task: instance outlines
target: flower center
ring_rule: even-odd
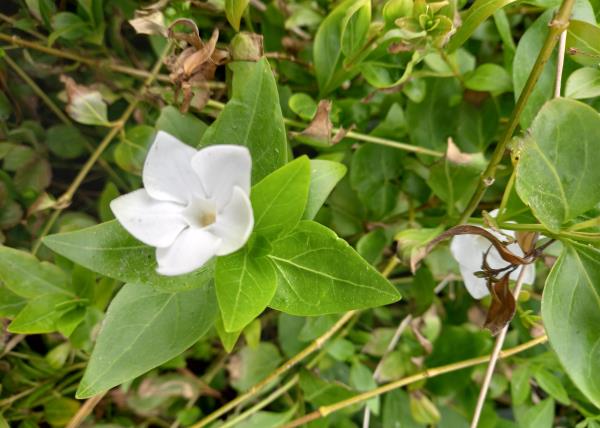
[[[216,213],[212,211],[206,211],[201,214],[199,222],[203,227],[205,227],[215,223],[216,219]]]
[[[212,201],[198,198],[191,201],[184,211],[184,216],[189,226],[197,228],[203,228],[211,225],[216,222],[217,214],[217,209],[215,203]]]

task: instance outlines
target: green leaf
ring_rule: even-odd
[[[549,29],[549,24],[554,15],[554,10],[547,10],[530,26],[521,38],[518,44],[513,61],[513,74],[514,96],[516,101],[519,97],[532,70],[535,62],[547,36]],[[556,54],[553,54],[545,65],[543,70],[527,102],[521,115],[520,122],[522,128],[527,128],[531,123],[538,111],[542,106],[552,95],[555,78],[556,62]]]
[[[397,149],[385,146],[370,144],[364,144],[353,154],[350,170],[350,179],[352,187],[372,214],[375,219],[381,219],[395,207],[400,190],[399,176],[403,168],[403,153]]]
[[[570,98],[579,99],[586,99],[598,97],[600,96],[600,70],[590,67],[583,67],[572,73],[567,80],[565,90],[565,96]]]
[[[328,405],[353,397],[356,393],[344,385],[336,382],[328,382],[318,377],[314,374],[303,369],[300,373],[299,383],[304,395],[304,399],[308,402],[318,407]]]
[[[120,168],[130,173],[140,176],[142,173],[142,169],[149,148],[152,144],[155,136],[155,129],[147,125],[138,125],[129,129],[122,135],[119,143],[115,149],[114,154],[115,161]]]
[[[223,321],[220,315],[215,322],[215,328],[216,330],[222,345],[226,352],[230,353],[233,349],[237,343],[238,339],[242,332],[241,330],[234,332],[227,332],[224,327]]]
[[[523,365],[518,367],[513,371],[511,381],[510,383],[511,387],[511,397],[514,405],[520,405],[526,402],[529,397],[531,393],[531,384],[530,386],[531,370],[528,365]]]
[[[258,382],[264,379],[278,367],[281,361],[281,356],[276,346],[272,343],[262,342],[255,348],[246,347],[237,355],[236,364],[236,377],[230,382],[236,390],[243,392],[249,389]]]
[[[4,284],[0,284],[0,317],[13,318],[21,311],[27,302],[26,299],[19,296],[8,289]]]
[[[555,404],[553,398],[547,398],[527,410],[519,420],[519,425],[524,427],[547,428],[552,428],[554,424]]]
[[[516,0],[476,0],[473,4],[462,17],[462,24],[451,39],[447,46],[447,51],[452,52],[464,44],[480,25],[498,10],[515,1]]]
[[[399,426],[403,428],[422,428],[426,426],[414,421],[411,414],[409,395],[402,389],[395,389],[384,395],[382,421],[382,428],[399,428]]]
[[[251,201],[255,217],[254,234],[272,239],[292,229],[301,219],[306,208],[309,191],[311,162],[305,155],[289,163],[266,177],[252,188],[251,195]]]
[[[255,249],[246,247],[240,251],[217,259],[215,274],[215,279],[218,301],[222,316],[224,327],[227,332],[236,332],[241,330],[264,310],[273,298],[277,285],[275,270],[271,260],[264,256],[257,257]]]
[[[278,310],[295,315],[310,316],[344,312],[350,310],[378,306],[392,303],[400,299],[400,295],[394,287],[350,247],[347,242],[337,237],[333,231],[317,223],[310,221],[301,221],[295,229],[287,235],[272,243],[273,248],[269,256],[275,264],[278,277],[278,289],[270,306]]]
[[[498,95],[503,93],[512,91],[512,84],[511,77],[505,69],[497,64],[489,63],[479,66],[465,78],[465,87],[472,90],[486,92],[490,92],[495,95]]]
[[[80,403],[73,399],[65,397],[57,396],[55,397],[50,397],[50,400],[46,401],[43,407],[45,420],[52,426],[60,427],[61,426],[65,426],[69,423],[80,408]]]
[[[46,136],[46,143],[52,153],[64,159],[73,159],[82,155],[85,151],[87,140],[77,127],[63,124],[59,124],[48,128]]]
[[[255,183],[286,163],[288,159],[288,150],[285,127],[283,122],[276,82],[266,57],[256,62],[233,62],[229,66],[233,72],[232,97],[216,120],[206,131],[201,141],[202,146],[214,144],[234,144],[246,146],[250,149],[253,163],[252,170],[252,182]]]
[[[552,346],[566,371],[575,384],[596,406],[600,407],[600,378],[594,374],[600,370],[600,251],[594,248],[573,242],[564,242],[563,250],[546,281],[542,302],[542,318]]]
[[[315,115],[317,111],[317,104],[315,100],[309,95],[304,93],[296,93],[291,96],[288,101],[288,105],[292,111],[303,119],[308,121],[312,120]]]
[[[97,273],[126,282],[151,286],[166,291],[174,291],[204,286],[213,277],[213,264],[210,262],[199,270],[188,274],[173,277],[159,275],[156,271],[155,249],[136,240],[115,220],[77,231],[47,236],[44,240],[44,244],[57,253]]]
[[[561,403],[565,405],[569,405],[570,401],[569,397],[564,387],[558,377],[549,371],[540,367],[535,370],[534,375],[536,381],[541,388],[553,398]]]
[[[315,36],[313,51],[313,60],[321,98],[334,90],[346,80],[350,79],[358,73],[356,66],[348,70],[343,66],[344,56],[342,51],[343,45],[348,49],[356,45],[357,40],[353,41],[349,33],[344,40],[343,36],[351,19],[356,20],[362,23],[366,15],[370,16],[370,2],[350,0],[346,0],[338,5],[321,23]],[[354,13],[359,15],[353,19]],[[356,35],[360,37],[360,32]]]
[[[520,197],[532,210],[535,216],[551,231],[557,232],[563,223],[594,207],[600,200],[598,185],[600,181],[600,151],[596,150],[597,138],[600,133],[600,115],[588,105],[569,99],[555,99],[544,105],[532,124],[529,134],[521,141],[520,158],[517,168],[516,188]]]
[[[591,66],[596,66],[600,61],[600,29],[597,25],[583,21],[574,19],[569,22],[566,45],[570,54],[569,57],[581,64]]]
[[[240,22],[246,8],[248,6],[249,0],[225,0],[225,11],[226,17],[229,22],[233,28],[238,32],[240,28]]]
[[[453,215],[456,210],[460,211],[464,210],[479,181],[481,172],[485,169],[486,161],[484,157],[481,153],[474,155],[463,154],[459,153],[457,158],[452,159],[447,156],[432,166],[430,172],[427,182],[434,194],[447,204],[447,208],[449,215]]]
[[[247,419],[236,424],[236,428],[277,428],[282,426],[293,417],[297,409],[297,404],[286,411],[279,413],[263,411],[257,412]]]
[[[67,288],[68,280],[65,274],[56,266],[47,262],[40,262],[30,253],[3,246],[0,246],[0,280],[9,290],[19,296],[29,299],[48,294],[53,294],[62,295],[68,297],[75,297],[74,293]]]
[[[162,110],[155,124],[156,129],[164,131],[175,137],[181,141],[193,147],[198,147],[204,133],[208,127],[205,123],[190,113],[181,113],[176,107],[170,106],[165,106]]]
[[[409,100],[407,106],[406,119],[409,124],[409,133],[412,143],[416,145],[440,151],[444,151],[447,145],[447,138],[455,133],[457,122],[457,107],[451,104],[461,93],[460,87],[457,80],[453,78],[425,78],[427,86],[425,98],[419,104]]]
[[[9,332],[24,334],[37,334],[53,332],[57,330],[57,322],[65,311],[60,309],[60,305],[73,301],[69,296],[62,293],[49,293],[30,299],[23,309],[18,314],[8,327]]]
[[[174,358],[195,343],[213,324],[217,315],[217,304],[212,284],[191,290],[168,293],[163,293],[151,288],[133,284],[126,284],[112,301],[109,307],[89,362],[76,394],[79,399],[90,397],[130,380]]]
[[[341,31],[341,48],[344,55],[349,57],[356,53],[363,45],[366,39],[371,21],[371,0],[357,0],[352,6],[346,10],[345,16],[342,22]]]
[[[302,218],[306,220],[312,220],[315,216],[339,181],[343,178],[346,173],[347,169],[345,165],[338,162],[315,159],[310,159],[310,183],[306,207]]]

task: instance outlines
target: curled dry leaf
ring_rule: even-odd
[[[301,134],[301,135],[329,144],[331,143],[332,123],[329,116],[330,114],[332,103],[330,100],[321,100],[318,105],[316,114],[309,125]]]
[[[202,42],[197,25],[190,19],[177,19],[169,28],[168,33],[170,38],[183,41],[189,45],[179,53],[168,58],[166,64],[170,72],[170,78],[175,86],[175,99],[177,99],[179,92],[183,92],[183,101],[180,109],[185,112],[191,104],[198,108],[202,108],[210,96],[210,90],[206,82],[213,79],[217,66],[222,64],[229,59],[229,53],[224,50],[216,49],[219,33],[218,29],[214,29],[210,39],[206,42]],[[176,25],[182,25],[192,29],[192,33],[177,32],[173,31]],[[200,93],[194,90],[200,88]]]
[[[509,288],[509,279],[510,273],[506,273],[499,281],[495,282],[490,280],[488,286],[492,300],[487,314],[484,326],[491,331],[492,335],[497,335],[512,319],[515,313],[516,307],[515,299]]]
[[[469,225],[460,225],[451,228],[441,234],[429,242],[427,246],[419,250],[411,259],[411,268],[415,268],[422,259],[425,258],[438,243],[448,238],[458,235],[473,234],[482,236],[488,240],[494,247],[502,258],[504,260],[512,265],[526,265],[532,263],[536,258],[527,254],[525,257],[519,257],[506,248],[505,243],[497,238],[491,233],[485,229],[477,226]]]
[[[138,34],[158,35],[167,36],[167,29],[165,25],[164,15],[161,11],[135,10],[135,18],[128,21]]]
[[[516,239],[518,244],[523,251],[524,254],[528,254],[534,249],[536,241],[539,237],[539,233],[537,232],[521,231],[517,231],[515,235],[516,235]]]
[[[68,100],[66,110],[69,115],[76,121],[83,124],[92,125],[107,125],[109,121],[107,115],[107,106],[102,97],[101,93],[86,86],[77,84],[73,79],[65,75],[61,75],[60,80],[64,83]]]
[[[446,158],[451,162],[455,164],[470,164],[473,160],[473,155],[461,152],[454,142],[452,138],[448,138],[447,143]]]

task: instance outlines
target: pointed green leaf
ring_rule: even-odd
[[[516,0],[476,0],[473,4],[462,16],[462,23],[448,44],[447,49],[451,52],[457,49],[465,43],[478,27],[498,10],[515,1]]]
[[[225,9],[226,17],[229,22],[236,31],[239,31],[240,27],[240,22],[244,12],[247,6],[248,6],[249,0],[225,0]]]
[[[310,163],[307,157],[303,156],[294,160],[266,177],[252,188],[251,199],[255,220],[254,233],[269,238],[273,238],[293,228],[301,219],[306,207],[310,181]]]
[[[564,242],[564,248],[546,281],[542,302],[542,318],[552,346],[566,371],[575,384],[596,406],[600,407],[600,378],[596,375],[600,370],[600,251],[592,247],[572,242]]]
[[[147,285],[166,291],[171,291],[187,289],[204,286],[213,276],[213,262],[209,263],[197,271],[184,275],[172,277],[159,275],[156,271],[155,249],[136,240],[115,220],[104,223],[77,231],[47,236],[44,240],[44,244],[57,253],[97,273],[126,282]]]
[[[0,245],[0,281],[11,291],[19,296],[27,298],[33,298],[47,294],[61,294],[65,296],[74,296],[73,292],[67,288],[68,280],[65,274],[56,266],[50,263],[38,261],[34,256],[29,253]]]
[[[312,220],[325,202],[327,198],[338,182],[343,178],[346,173],[347,169],[345,165],[341,163],[327,160],[310,159],[310,184],[307,203],[302,219]]]
[[[241,330],[264,310],[270,302],[275,292],[277,285],[275,271],[271,260],[264,256],[257,258],[254,249],[246,247],[240,251],[217,259],[215,274],[215,279],[218,301],[222,316],[224,327],[227,332],[236,332]]]
[[[207,284],[203,287],[190,290],[168,293],[163,293],[146,286],[131,284],[126,284],[112,301],[109,307],[85,373],[76,394],[77,398],[85,398],[93,396],[132,379],[166,362],[180,354],[196,342],[214,323],[217,313],[216,299],[213,284]]]
[[[234,144],[247,146],[252,154],[252,180],[254,184],[287,162],[288,152],[286,133],[280,106],[276,82],[269,64],[265,57],[256,62],[235,61],[228,66],[233,70],[232,97],[216,120],[207,130],[202,138],[201,145],[222,144]]]
[[[549,230],[557,232],[562,224],[592,208],[600,201],[600,152],[597,148],[597,137],[600,133],[600,115],[592,108],[584,103],[567,99],[556,99],[546,103],[534,121],[528,134],[521,143],[519,160],[516,173],[516,189],[522,200],[531,207],[534,214]]]
[[[347,242],[337,237],[333,231],[317,223],[305,220],[300,222],[296,228],[287,235],[272,243],[273,248],[269,256],[275,264],[278,277],[278,289],[270,306],[278,310],[295,315],[310,316],[344,312],[350,310],[379,306],[395,302],[400,299],[400,295],[396,289],[370,265],[357,254]]]

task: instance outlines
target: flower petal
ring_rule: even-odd
[[[189,202],[194,194],[205,195],[200,179],[191,166],[191,159],[199,152],[164,131],[159,131],[147,155],[143,169],[143,182],[146,190],[152,197],[159,200],[183,203]]]
[[[475,271],[469,267],[464,266],[459,264],[460,271],[463,278],[464,283],[467,290],[472,297],[476,299],[480,299],[488,295],[489,291],[487,287],[485,279],[476,277],[474,274]]]
[[[186,229],[178,236],[173,244],[166,248],[157,248],[156,252],[156,256],[158,264],[157,273],[168,276],[172,276],[184,274],[191,272],[201,267],[216,254],[217,249],[221,243],[221,239],[205,229],[193,228],[191,227]]]
[[[249,150],[246,147],[237,145],[213,145],[202,149],[192,158],[192,167],[199,176],[206,192],[206,196],[215,200],[219,210],[228,203],[234,186],[238,186],[248,195],[250,190],[251,170],[251,158]]]
[[[187,226],[182,214],[183,206],[172,202],[154,200],[143,188],[121,196],[111,201],[110,206],[117,219],[129,233],[142,242],[155,247],[165,247],[171,245],[180,232]]]
[[[254,225],[253,210],[249,199],[244,190],[235,185],[229,202],[217,215],[216,222],[207,228],[213,233],[223,240],[217,252],[218,256],[229,254],[234,252],[241,248],[247,241],[252,231]]]

